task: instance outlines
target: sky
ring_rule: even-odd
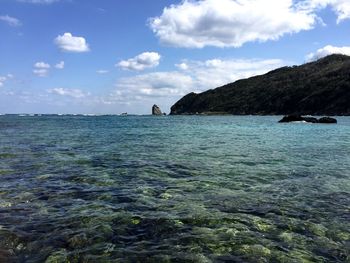
[[[182,1],[158,0],[0,0],[0,113],[97,114],[119,114],[125,112],[132,114],[150,114],[153,103],[159,105],[163,112],[169,113],[171,106],[183,96],[191,92],[199,93],[244,78],[264,73],[282,66],[300,65],[334,53],[350,55],[350,0],[186,0]]]

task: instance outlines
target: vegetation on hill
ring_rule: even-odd
[[[171,108],[171,114],[230,114],[243,115],[247,114],[266,115],[300,114],[307,115],[350,115],[350,57],[342,55],[331,55],[314,62],[304,64],[300,66],[284,67],[271,71],[266,74],[245,79],[234,82],[221,87],[198,94],[192,93],[185,96],[177,102]]]

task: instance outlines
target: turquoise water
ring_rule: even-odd
[[[279,117],[245,117],[227,116],[222,117],[178,116],[157,117],[145,116],[105,116],[95,117],[73,116],[0,116],[0,262],[350,262],[350,117],[338,117],[338,125],[306,124],[295,123],[278,124]]]

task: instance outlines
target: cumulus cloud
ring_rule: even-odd
[[[177,64],[175,64],[176,67],[181,70],[188,70],[189,66],[184,62],[183,63]]]
[[[59,88],[56,88],[48,90],[48,93],[54,94],[62,96],[66,96],[78,99],[83,98],[84,98],[90,95],[90,93],[86,93],[84,92],[80,89],[73,89]]]
[[[0,21],[2,21],[13,27],[17,27],[22,25],[21,21],[19,19],[12,17],[8,15],[1,15],[0,17]]]
[[[38,76],[41,77],[46,77],[48,75],[50,67],[51,67],[48,63],[42,62],[36,62],[34,65],[33,73]]]
[[[350,46],[339,47],[331,46],[333,45],[328,45],[324,47],[317,50],[315,53],[311,53],[306,56],[306,60],[310,62],[311,61],[315,61],[319,59],[327,56],[333,54],[341,54],[350,56]]]
[[[184,70],[179,66],[180,71],[154,72],[120,79],[116,84],[116,90],[109,96],[103,99],[103,103],[107,104],[120,103],[124,103],[128,104],[133,103],[152,103],[156,100],[161,102],[168,107],[182,96],[190,92],[200,92],[232,82],[238,79],[244,78],[263,73],[286,64],[282,61],[277,59],[265,60],[260,60],[256,59],[252,60],[231,60],[213,59],[205,61],[189,61],[183,62],[177,65],[182,65],[183,69],[186,64],[186,69]]]
[[[279,59],[269,59],[265,60],[255,59],[233,59],[229,60],[217,59],[212,59],[203,62],[201,61],[196,61],[189,63],[190,71],[193,77],[196,81],[196,86],[200,87],[201,92],[202,91],[213,88],[241,79],[251,77],[251,76],[263,74],[271,70],[282,66],[286,64],[286,63]]]
[[[339,23],[343,20],[348,19],[350,18],[350,1],[346,0],[306,0],[299,2],[297,5],[303,9],[306,10],[313,12],[316,10],[320,10],[326,8],[327,6],[331,7],[334,12],[336,13],[337,17],[337,23]]]
[[[34,65],[33,73],[38,76],[41,77],[47,77],[49,73],[51,68],[50,64],[40,61],[42,62],[36,62]],[[64,61],[61,61],[55,65],[54,64],[54,68],[59,69],[59,70],[64,69],[65,63]]]
[[[48,69],[50,68],[50,65],[48,63],[42,62],[36,62],[34,65],[35,68],[39,68]]]
[[[39,103],[46,103],[49,105],[59,105],[60,109],[67,111],[72,111],[72,107],[77,106],[80,110],[85,107],[89,110],[94,109],[97,111],[145,113],[145,107],[150,109],[155,102],[160,105],[163,111],[167,112],[174,103],[184,95],[190,92],[200,92],[220,86],[236,80],[267,72],[278,67],[288,64],[280,59],[225,59],[215,58],[213,59],[200,61],[196,60],[182,60],[176,65],[186,64],[187,70],[178,69],[174,66],[174,70],[160,72],[140,73],[133,76],[120,78],[115,84],[114,89],[108,94],[94,95],[81,89],[59,87],[47,90],[40,98],[36,95],[26,97],[27,102],[35,100]],[[41,65],[47,64],[42,61]]]
[[[333,8],[336,12],[338,16],[337,22],[339,23],[343,20],[348,19],[350,18],[350,2],[347,0],[341,0],[337,1],[334,1],[333,5],[331,4]]]
[[[132,92],[132,96],[136,95],[143,96],[165,96],[182,95],[186,92],[193,87],[193,80],[190,76],[176,72],[156,72],[154,73],[144,74],[133,77],[121,79],[116,85],[118,89],[122,89],[128,93]]]
[[[155,52],[145,52],[133,58],[127,60],[123,60],[119,62],[116,66],[117,66],[125,70],[141,71],[146,69],[149,68],[153,68],[159,65],[160,59],[161,59],[161,55]]]
[[[64,69],[65,63],[64,61],[61,61],[55,65],[55,68],[58,69]]]
[[[102,70],[97,70],[96,73],[101,74],[105,74],[109,73],[109,71],[107,70],[100,69]]]
[[[248,42],[264,42],[270,40],[276,40],[287,34],[297,33],[301,31],[313,29],[317,23],[323,21],[318,15],[319,11],[327,7],[331,8],[337,16],[337,23],[350,18],[350,0],[344,0],[252,0],[184,0],[179,4],[175,4],[165,8],[160,16],[149,19],[149,26],[162,43],[172,46],[190,48],[202,48],[206,46],[225,47],[239,47]]]
[[[58,47],[61,51],[69,52],[73,52],[77,53],[86,52],[90,51],[89,46],[84,37],[77,37],[68,32],[58,36],[55,38],[54,42]]]
[[[299,8],[293,4],[293,0],[211,0],[191,1],[185,0],[177,5],[172,5],[164,9],[160,17],[150,18],[150,27],[162,43],[178,47],[197,48],[202,48],[206,46],[227,47],[239,47],[248,42],[259,41],[275,40],[288,33],[295,33],[305,30],[309,30],[313,28],[317,21],[316,16],[307,10]]]

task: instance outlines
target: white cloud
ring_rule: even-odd
[[[132,96],[164,96],[183,95],[191,90],[189,89],[193,87],[193,80],[190,76],[177,72],[154,72],[156,73],[151,73],[139,75],[134,77],[126,78],[121,79],[116,85],[118,90],[124,89],[124,94],[128,94],[132,93]]]
[[[109,73],[109,71],[107,70],[100,69],[102,70],[97,70],[96,73],[101,74],[105,74]]]
[[[121,61],[115,66],[117,66],[125,70],[130,70],[141,71],[146,69],[147,68],[153,68],[159,65],[159,62],[161,58],[160,54],[159,54],[155,52],[145,52],[133,58],[126,60]]]
[[[311,30],[317,22],[317,16],[308,10],[299,8],[290,0],[211,0],[191,1],[185,0],[177,5],[172,5],[164,9],[160,17],[150,18],[150,27],[162,43],[178,47],[197,48],[202,48],[206,46],[227,47],[239,47],[248,42],[259,41],[275,40],[288,33],[295,33],[305,30]]]
[[[86,93],[79,89],[75,89],[57,88],[53,88],[55,89],[48,90],[48,93],[54,94],[62,96],[66,96],[75,98],[77,99],[84,98],[90,95],[90,93]]]
[[[206,46],[225,47],[239,47],[248,42],[276,40],[286,34],[297,33],[301,31],[313,29],[317,23],[323,24],[322,19],[317,15],[319,11],[327,7],[331,8],[337,16],[337,23],[350,18],[350,0],[300,0],[296,1],[290,0],[184,0],[179,4],[164,8],[162,14],[158,17],[151,18],[149,24],[152,30],[162,43],[173,46],[191,48],[202,48]]]
[[[0,76],[0,87],[3,87],[4,86],[4,82],[8,79],[6,77],[2,76]]]
[[[38,4],[51,4],[53,3],[61,1],[59,0],[18,0],[16,1],[25,3]]]
[[[239,79],[247,78],[252,76],[257,75],[263,74],[273,69],[286,65],[282,60],[276,59],[261,60],[259,59],[237,59],[227,60],[217,59],[213,59],[202,62],[193,62],[193,65],[190,66],[193,75],[197,82],[199,87],[201,87],[201,91],[221,86]]]
[[[189,67],[184,61],[183,63],[177,64],[175,64],[176,67],[181,70],[188,70],[189,68]]]
[[[6,84],[4,83],[9,80],[14,78],[15,77],[11,74],[7,74],[6,76],[0,76],[0,87],[2,87]]]
[[[301,2],[300,3],[299,1],[298,6],[304,8],[302,9],[312,11],[324,9],[328,6],[330,6],[337,16],[337,23],[339,23],[343,20],[348,19],[350,18],[350,1],[348,0],[306,0]]]
[[[55,65],[55,68],[58,69],[64,69],[65,63],[64,61],[61,61]]]
[[[54,42],[58,47],[60,50],[68,52],[75,52],[77,53],[86,52],[90,51],[89,46],[85,39],[86,38],[73,36],[71,33],[65,33],[62,35],[60,35],[55,38]]]
[[[36,62],[34,65],[33,73],[38,76],[40,77],[44,77],[48,76],[50,68],[51,68],[50,64],[46,63],[41,61],[42,62]],[[57,69],[64,69],[65,63],[66,62],[62,61],[58,63],[54,66]]]
[[[38,62],[34,64],[34,66],[35,68],[48,69],[50,68],[50,65],[48,63],[42,62]]]
[[[38,76],[41,77],[45,77],[48,75],[49,71],[46,69],[33,69],[33,73]]]
[[[51,67],[48,63],[42,62],[36,62],[34,65],[33,73],[38,76],[41,77],[46,77],[48,75],[50,67]]]
[[[324,47],[319,49],[314,53],[311,53],[306,56],[306,60],[309,61],[315,61],[319,59],[327,56],[333,54],[341,54],[350,56],[350,46],[339,47],[331,46],[333,45],[328,45]]]
[[[343,20],[348,19],[350,18],[350,2],[347,0],[338,0],[340,1],[335,1],[335,2],[332,6],[333,8],[336,12],[338,16],[337,22],[339,23],[340,22]]]
[[[146,113],[145,108],[151,110],[152,104],[159,104],[163,112],[168,112],[171,106],[179,99],[190,92],[200,92],[226,84],[242,78],[264,73],[275,68],[286,65],[286,63],[277,59],[264,60],[260,59],[225,59],[216,58],[202,61],[190,60],[185,60],[179,61],[179,65],[183,63],[187,65],[187,70],[177,69],[162,72],[140,73],[133,76],[121,78],[115,83],[115,89],[109,94],[93,95],[83,89],[79,89],[59,87],[47,90],[44,94],[22,94],[21,98],[24,102],[33,104],[48,105],[51,107],[57,107],[58,111],[65,112],[81,111],[106,112],[115,113],[119,112],[140,113]]]
[[[265,60],[243,60],[231,60],[214,59],[205,61],[189,61],[183,62],[188,70],[161,72],[156,72],[129,77],[120,79],[116,84],[116,90],[110,96],[103,98],[102,103],[107,104],[133,104],[146,105],[161,101],[166,107],[170,107],[177,99],[190,92],[200,92],[220,86],[234,81],[240,79],[263,73],[286,64],[282,61],[277,59]]]
[[[0,17],[0,21],[4,21],[5,22],[9,25],[15,27],[21,26],[22,24],[20,20],[16,18],[12,17],[8,15],[1,15]]]

